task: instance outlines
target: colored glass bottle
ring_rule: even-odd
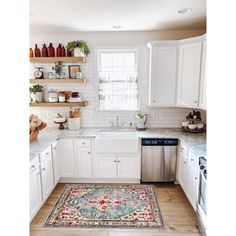
[[[71,51],[67,49],[67,57],[72,57],[72,55]]]
[[[62,57],[62,48],[60,42],[59,44],[56,51],[57,53],[57,57]]]
[[[63,45],[62,47],[62,57],[66,57],[66,51]]]
[[[36,57],[41,57],[41,53],[39,47],[38,49],[37,44],[35,44],[35,50],[34,48],[35,56]]]
[[[52,43],[50,43],[48,49],[48,56],[51,57],[55,57],[55,50]]]
[[[29,53],[30,58],[34,57],[33,56],[33,51],[31,47]]]
[[[42,52],[42,57],[48,57],[48,50],[45,43],[44,45],[43,43]]]

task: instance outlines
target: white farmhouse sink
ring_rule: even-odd
[[[102,131],[96,136],[95,141],[95,152],[98,153],[116,153],[114,154],[121,153],[138,153],[139,141],[138,136],[136,132],[108,131]]]

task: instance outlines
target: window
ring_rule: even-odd
[[[138,110],[138,101],[137,97],[138,85],[137,81],[138,79],[138,49],[98,49],[97,52],[97,63],[98,85],[99,109],[104,110]]]

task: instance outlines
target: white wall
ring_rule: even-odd
[[[141,109],[149,113],[147,127],[180,127],[181,122],[190,110],[191,109],[177,108],[162,108],[156,109],[147,107],[148,95],[148,60],[149,52],[146,46],[147,42],[153,40],[162,40],[181,39],[201,35],[206,32],[203,30],[187,30],[183,31],[154,31],[132,32],[90,32],[52,33],[31,33],[30,38],[30,45],[33,49],[36,42],[41,47],[42,43],[46,43],[47,45],[51,42],[54,43],[55,48],[61,43],[66,46],[68,41],[77,40],[79,39],[88,41],[91,52],[86,63],[81,65],[82,71],[89,84],[83,85],[65,85],[61,84],[55,85],[48,85],[44,86],[45,98],[49,89],[79,91],[82,97],[87,100],[89,103],[88,107],[81,109],[81,123],[82,127],[104,127],[109,126],[109,122],[111,121],[115,122],[116,116],[119,115],[121,121],[126,122],[126,126],[129,126],[129,123],[133,121],[133,118],[136,112],[116,112],[100,111],[96,110],[96,94],[95,61],[94,48],[99,47],[137,46],[140,48],[141,72],[139,79],[139,95],[141,103]],[[69,111],[69,108],[30,108],[30,112],[38,114],[41,117],[48,122],[49,126],[55,126],[52,119],[56,116],[57,112],[67,115]],[[53,64],[46,64],[38,65],[30,64],[30,77],[32,79],[35,65],[44,67],[45,74],[50,71]],[[68,74],[68,64],[66,64],[65,69],[66,74]]]

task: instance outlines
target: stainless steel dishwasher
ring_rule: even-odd
[[[176,171],[177,151],[178,139],[166,138],[143,138],[142,141],[142,175],[141,182],[172,182],[176,180]]]

